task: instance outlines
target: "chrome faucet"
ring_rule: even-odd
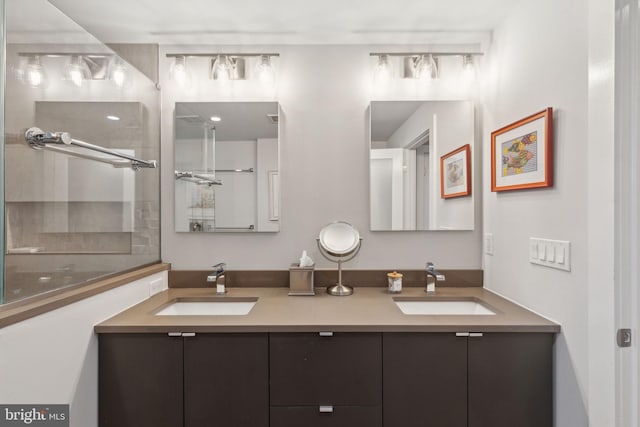
[[[426,285],[425,292],[429,294],[435,294],[435,285],[436,281],[445,281],[445,276],[436,270],[434,264],[431,262],[426,262]],[[432,276],[434,279],[433,283],[429,283],[429,276]]]
[[[226,263],[219,263],[213,266],[214,269],[216,269],[207,276],[207,283],[215,284],[216,288],[216,294],[226,294],[225,283],[225,272],[224,267],[226,267]]]

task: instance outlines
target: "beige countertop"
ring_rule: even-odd
[[[399,294],[389,294],[384,287],[356,287],[352,296],[340,297],[327,295],[324,288],[316,288],[316,296],[288,296],[288,287],[256,288],[228,288],[227,294],[218,298],[229,299],[240,297],[257,297],[257,302],[248,315],[224,316],[155,316],[155,312],[177,298],[215,297],[215,290],[210,288],[193,288],[171,289],[160,293],[132,307],[97,325],[94,331],[101,333],[188,332],[316,332],[324,331],[343,332],[537,332],[556,333],[560,331],[559,325],[480,287],[456,288],[438,288],[434,299],[461,298],[475,299],[493,310],[496,315],[404,315],[393,301],[393,297],[426,298],[423,288],[406,288]]]

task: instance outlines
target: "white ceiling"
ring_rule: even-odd
[[[55,6],[105,43],[220,44],[385,44],[446,43],[466,44],[483,42],[517,2],[530,0],[297,0],[232,0],[48,0]],[[47,33],[54,35],[75,30],[73,25],[65,24],[56,11],[44,4],[46,0],[7,0],[8,6],[7,12],[10,29],[27,33]]]

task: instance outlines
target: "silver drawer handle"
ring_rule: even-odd
[[[456,337],[467,337],[471,334],[468,332],[457,332],[456,335]]]
[[[483,333],[470,333],[470,335],[468,336],[473,337],[483,337]]]
[[[331,337],[333,336],[333,332],[328,331],[326,332],[319,332],[319,336],[324,337]]]
[[[170,337],[180,337],[182,336],[182,332],[169,332],[168,335]]]
[[[326,406],[321,405],[320,407],[319,405],[319,412],[322,413],[333,413],[333,406],[331,405],[324,405]]]
[[[184,332],[186,333],[182,333],[182,337],[195,337],[196,335],[196,333],[192,332]]]

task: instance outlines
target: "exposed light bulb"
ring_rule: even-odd
[[[475,80],[476,75],[476,71],[472,55],[467,54],[462,56],[463,62],[463,71],[462,73],[464,80],[469,81],[469,82]]]
[[[119,62],[115,62],[111,71],[111,79],[118,87],[122,88],[126,85],[127,81],[127,70],[124,64],[118,61]]]
[[[45,82],[46,77],[44,69],[40,62],[40,57],[37,55],[29,58],[28,62],[23,72],[23,77],[25,82],[29,85],[33,87],[38,87],[42,86]]]
[[[231,79],[231,64],[228,55],[218,55],[215,60],[212,70],[213,75],[213,79],[218,81],[225,82]]]
[[[378,60],[374,70],[374,82],[379,85],[388,84],[391,79],[391,70],[389,62],[389,56],[385,54],[378,56]]]
[[[192,81],[191,74],[187,66],[187,60],[186,56],[179,56],[175,58],[175,59],[170,69],[170,78],[176,82],[180,87],[185,88],[190,87]]]
[[[418,78],[424,81],[431,81],[437,77],[437,66],[433,57],[430,53],[426,55],[423,55],[419,58],[416,73]]]
[[[83,81],[85,77],[85,67],[82,56],[76,55],[71,57],[71,62],[67,65],[65,73],[65,78],[77,87],[82,87]]]
[[[261,55],[259,62],[256,68],[258,79],[263,86],[267,88],[271,88],[275,86],[276,78],[275,70],[272,65],[270,56],[266,55]]]

